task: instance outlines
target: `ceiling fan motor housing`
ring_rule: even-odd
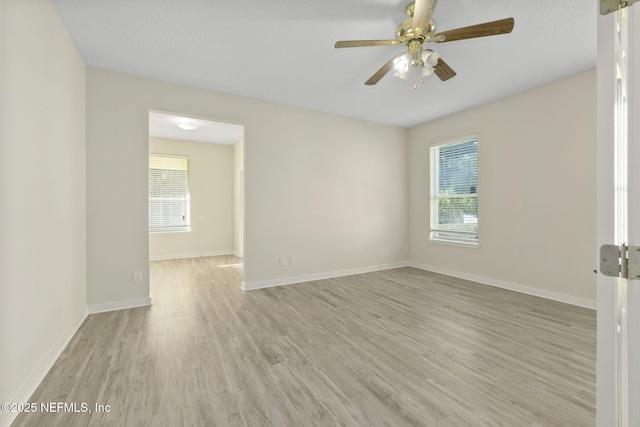
[[[418,40],[422,43],[431,41],[436,29],[436,22],[431,18],[423,28],[413,28],[412,23],[413,19],[409,18],[401,23],[397,28],[395,38],[400,42],[407,45],[412,40]]]

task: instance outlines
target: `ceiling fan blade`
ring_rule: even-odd
[[[346,48],[357,47],[380,46],[385,46],[398,45],[403,43],[396,40],[349,40],[347,41],[339,41],[335,43],[335,48]]]
[[[381,79],[393,68],[394,64],[394,60],[398,58],[405,53],[399,53],[392,58],[386,63],[368,79],[365,83],[365,85],[374,85]]]
[[[452,78],[456,75],[456,72],[447,64],[440,58],[434,68],[434,73],[442,80],[440,81],[445,81]]]
[[[412,28],[417,30],[417,28],[421,29],[425,28],[427,24],[433,13],[437,0],[416,0],[414,4],[414,11],[412,23]]]
[[[460,28],[439,33],[434,36],[435,41],[439,43],[474,38],[510,33],[514,27],[514,18],[507,18],[481,24]],[[438,40],[439,36],[444,36],[443,40]]]

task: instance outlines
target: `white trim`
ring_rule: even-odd
[[[71,340],[86,318],[88,313],[86,306],[74,317],[70,324],[37,367],[31,376],[10,402],[29,402],[30,398]],[[0,412],[0,426],[9,426],[19,414],[18,412]]]
[[[448,240],[440,238],[432,238],[430,237],[428,241],[435,244],[442,245],[455,246],[468,248],[473,249],[478,249],[480,246],[479,241],[464,241]]]
[[[482,284],[509,290],[538,297],[569,304],[595,310],[596,308],[596,301],[550,291],[519,284],[488,278],[472,274],[460,272],[410,261],[407,265],[411,267],[442,274],[458,278],[473,281]]]
[[[148,157],[165,157],[181,159],[190,160],[190,156],[188,155],[171,154],[165,153],[150,152]]]
[[[232,250],[225,250],[221,251],[215,251],[195,253],[176,254],[170,255],[158,255],[150,256],[150,261],[155,261],[168,260],[179,259],[196,258],[213,256],[234,255],[236,253]]]
[[[166,231],[149,231],[149,235],[152,236],[176,235],[180,235],[192,233],[192,230],[193,229],[189,228],[184,230]]]
[[[333,278],[353,275],[398,268],[409,266],[406,262],[398,262],[387,264],[370,266],[336,271],[331,272],[311,274],[307,275],[275,279],[250,283],[244,282],[242,284],[242,289],[246,291],[279,286]]]
[[[118,301],[106,303],[91,305],[87,307],[88,313],[93,314],[104,312],[126,309],[148,306],[152,306],[152,299],[150,295],[150,297],[131,300]]]
[[[479,140],[479,138],[478,133],[474,132],[465,136],[453,138],[444,141],[436,142],[438,141],[432,142],[429,146],[430,148],[436,146],[441,146],[464,142],[475,139],[475,140]]]

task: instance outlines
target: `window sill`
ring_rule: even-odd
[[[189,229],[188,230],[172,231],[150,231],[149,234],[151,236],[172,235],[177,235],[188,234],[192,232],[192,231],[193,230]]]
[[[478,242],[466,242],[449,240],[433,238],[429,238],[429,242],[435,244],[452,246],[463,247],[473,249],[478,249],[480,246]]]

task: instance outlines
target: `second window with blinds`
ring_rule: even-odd
[[[190,206],[189,183],[189,159],[185,157],[152,154],[149,159],[149,231],[153,233],[165,233],[186,232],[190,231]]]
[[[457,243],[473,246],[478,246],[478,139],[476,134],[454,141],[431,146],[430,151],[430,240]]]

